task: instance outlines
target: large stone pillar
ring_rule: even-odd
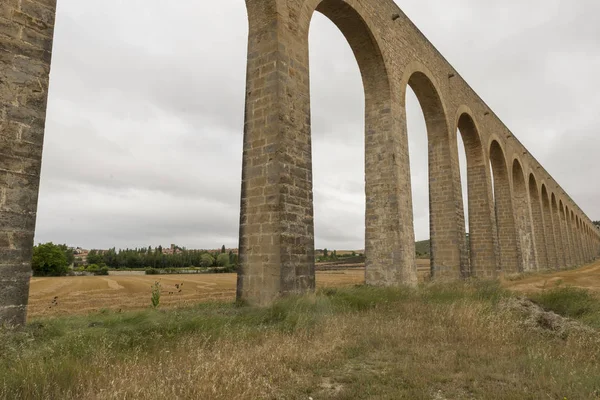
[[[308,56],[306,51],[292,40],[277,10],[275,1],[247,1],[249,21],[249,37],[243,155],[240,230],[240,268],[237,292],[238,299],[257,304],[267,304],[280,294],[310,291],[315,288],[314,265],[314,239],[310,125],[308,67]]]
[[[495,209],[496,222],[497,226],[498,245],[500,252],[500,260],[501,270],[503,274],[513,274],[520,271],[520,255],[518,249],[515,221],[515,215],[513,209],[513,201],[511,193],[509,174],[504,153],[498,143],[495,140],[490,147],[490,160],[493,173]]]
[[[533,175],[530,175],[529,184],[529,195],[531,206],[531,213],[533,229],[534,243],[536,248],[537,260],[537,266],[538,270],[543,270],[545,271],[549,269],[549,261],[546,245],[546,231],[544,227],[544,219],[541,200],[538,188],[537,183],[533,177]]]
[[[513,201],[517,238],[521,256],[522,263],[519,270],[523,272],[537,271],[537,257],[534,239],[534,233],[529,195],[526,187],[524,175],[521,165],[516,159],[513,163]]]
[[[562,226],[561,215],[558,208],[554,194],[552,194],[551,199],[551,204],[552,216],[554,235],[556,239],[556,259],[557,257],[556,269],[564,268],[567,263],[566,259],[565,240],[563,231]]]
[[[25,322],[31,271],[31,261],[36,215],[49,78],[56,0],[1,0],[0,7],[0,188],[1,192],[0,209],[0,323],[21,324]]]
[[[496,221],[495,221],[489,162],[488,158],[484,155],[483,148],[475,125],[469,114],[464,114],[459,118],[458,127],[464,143],[467,165],[467,178],[468,192],[470,267],[471,276],[484,279],[496,277],[499,265],[496,252],[497,244]]]
[[[565,251],[565,260],[566,262],[564,266],[566,268],[573,266],[575,263],[573,258],[572,243],[571,235],[567,216],[565,210],[561,204],[561,211],[560,209],[561,216],[563,235],[563,240]]]

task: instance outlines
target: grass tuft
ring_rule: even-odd
[[[552,311],[562,316],[578,320],[596,328],[600,328],[600,302],[597,297],[587,290],[568,286],[563,287],[559,287],[546,290],[531,296],[532,301],[533,301],[548,311]]]

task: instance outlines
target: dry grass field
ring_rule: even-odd
[[[30,322],[24,329],[0,328],[0,400],[25,399],[247,399],[334,400],[375,399],[507,399],[600,399],[600,302],[593,292],[600,293],[600,262],[576,270],[516,277],[501,283],[471,281],[448,284],[425,283],[417,289],[353,286],[363,282],[363,269],[322,271],[317,274],[318,293],[282,299],[265,308],[241,307],[233,304],[235,275],[121,276],[32,279]],[[158,279],[163,287],[160,309],[150,309],[150,285]],[[525,292],[534,302],[515,296]]]

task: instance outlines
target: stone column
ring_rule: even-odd
[[[558,250],[556,245],[557,241],[556,231],[554,227],[554,223],[551,209],[550,202],[546,188],[543,185],[542,190],[542,207],[544,226],[544,230],[548,262],[547,269],[556,270],[558,265],[558,255],[557,257]]]
[[[537,271],[537,261],[534,240],[534,230],[532,224],[530,201],[524,178],[523,170],[519,163],[515,160],[513,163],[513,193],[512,191],[515,220],[515,224],[521,257],[522,263],[519,270],[524,272]]]
[[[573,258],[572,245],[571,235],[568,221],[565,210],[561,207],[560,214],[561,212],[561,218],[563,233],[563,240],[565,251],[565,256],[566,262],[564,266],[566,268],[573,266],[575,263]]]
[[[475,126],[472,120],[467,114],[463,114],[459,120],[458,127],[463,140],[467,162],[467,176],[469,221],[470,271],[472,276],[484,279],[496,277],[498,266],[496,251],[497,246],[496,223],[494,215],[493,199],[489,162],[488,158],[484,155],[482,146]]]
[[[551,200],[551,204],[552,216],[554,235],[556,239],[556,254],[557,260],[556,269],[561,269],[567,264],[564,243],[565,239],[563,233],[561,218],[556,201],[554,195],[552,195]]]
[[[529,190],[531,205],[533,228],[534,243],[536,247],[538,270],[543,270],[545,271],[549,269],[549,263],[546,248],[546,232],[544,226],[544,219],[541,200],[539,194],[537,183],[533,179],[533,175],[530,175]]]
[[[0,221],[0,323],[23,324],[26,320],[26,308],[28,300],[32,250],[36,216],[50,67],[56,0],[2,0],[0,4]]]
[[[308,56],[302,48],[298,49],[281,21],[274,1],[248,1],[249,36],[243,156],[240,231],[240,270],[238,277],[237,298],[253,304],[268,304],[279,295],[287,293],[300,293],[314,289],[314,239],[311,152],[308,68]]]
[[[583,239],[581,236],[581,228],[579,224],[579,220],[576,215],[573,219],[573,229],[575,229],[575,238],[576,238],[575,242],[577,246],[576,248],[577,252],[577,259],[579,260],[579,264],[581,265],[585,263],[585,258],[583,255]]]

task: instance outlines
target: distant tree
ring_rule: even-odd
[[[230,258],[228,254],[222,253],[217,257],[216,262],[218,266],[225,267],[229,266],[230,262]]]
[[[597,226],[598,227],[600,227],[600,221],[593,221],[593,224]]]
[[[224,244],[221,248],[221,254],[222,254],[226,253],[226,249]]]
[[[213,256],[208,253],[204,253],[201,257],[200,262],[200,266],[205,268],[213,266],[214,262],[215,264],[215,258],[214,260]]]
[[[231,250],[229,253],[229,259],[230,265],[236,266],[238,263],[238,255],[233,253]]]
[[[32,264],[33,274],[36,276],[64,276],[68,271],[67,257],[62,247],[49,242],[45,244],[41,244],[34,246],[33,251]]]
[[[97,250],[91,249],[93,250],[90,250],[87,256],[87,264],[100,264],[100,263],[104,262],[104,257]]]
[[[58,245],[65,254],[67,260],[67,264],[68,266],[74,264],[75,258],[74,249],[70,247],[69,247],[65,244],[60,244],[62,245]]]
[[[328,257],[328,251],[326,247],[323,251],[323,257],[326,258]]]

